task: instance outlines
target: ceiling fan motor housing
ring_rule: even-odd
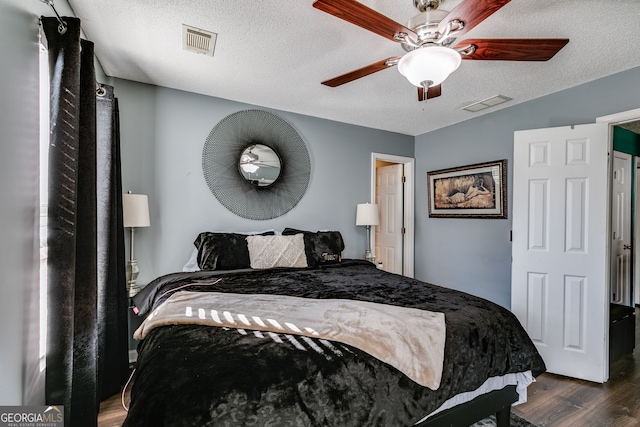
[[[438,8],[440,3],[440,0],[414,0],[414,5],[419,11],[423,12],[429,10],[434,10]]]
[[[418,36],[417,44],[422,45],[428,43],[434,43],[439,39],[441,35],[438,31],[438,25],[449,13],[449,11],[441,10],[428,10],[415,16],[408,21],[407,26],[409,28]],[[416,49],[416,47],[406,43],[402,43],[404,50],[409,51]],[[446,46],[451,44],[455,39],[451,38],[446,40],[441,44]]]

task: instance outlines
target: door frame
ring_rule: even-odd
[[[623,123],[633,121],[640,120],[640,108],[636,109],[630,110],[599,117],[595,118],[597,123],[601,122],[608,123],[612,126]]]
[[[405,185],[403,187],[403,223],[405,228],[405,232],[403,240],[403,276],[414,278],[414,252],[415,242],[414,238],[415,220],[414,212],[415,178],[415,159],[413,158],[388,154],[371,152],[371,191],[370,200],[374,201],[376,193],[376,165],[377,161],[381,161],[393,163],[404,164]],[[371,233],[371,247],[373,252],[375,247],[375,233]]]

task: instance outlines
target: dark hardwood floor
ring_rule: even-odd
[[[640,426],[640,309],[636,307],[636,348],[633,355],[625,356],[612,367],[609,381],[603,385],[550,374],[543,374],[528,389],[528,402],[513,408],[513,412],[539,427],[590,427],[633,427]],[[98,427],[120,427],[126,415],[121,403],[121,397],[118,395],[102,402],[98,419]],[[125,397],[125,404],[129,404],[128,393]]]
[[[528,402],[513,408],[513,412],[539,427],[570,426],[580,426],[635,427],[640,426],[640,309],[636,306],[636,348],[633,355],[626,355],[611,367],[609,382],[600,384],[549,374],[543,374],[528,389]]]
[[[100,403],[100,410],[98,416],[98,427],[121,427],[122,424],[126,416],[126,410],[123,408],[121,395],[116,395]],[[128,408],[130,396],[129,394],[130,388],[130,384],[124,398],[124,402]]]

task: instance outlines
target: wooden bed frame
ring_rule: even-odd
[[[497,390],[477,397],[471,401],[454,407],[439,413],[417,425],[419,427],[464,427],[469,426],[495,413],[497,427],[510,427],[510,421],[511,405],[518,400],[518,394],[515,385],[509,385],[500,390]]]

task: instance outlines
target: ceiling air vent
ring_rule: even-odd
[[[461,109],[471,112],[477,112],[500,104],[509,101],[513,99],[502,95],[497,95],[486,99],[470,104]]]
[[[200,29],[183,24],[182,23],[183,49],[185,50],[203,54],[213,56],[217,35],[216,33]]]

